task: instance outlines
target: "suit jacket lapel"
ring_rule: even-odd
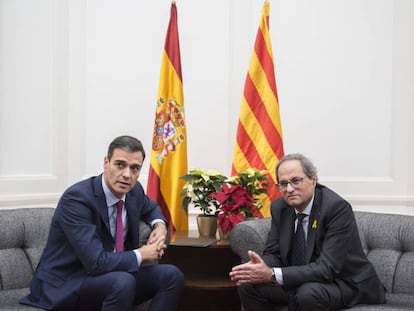
[[[286,205],[281,214],[280,227],[280,245],[281,255],[283,262],[287,265],[291,263],[290,257],[292,240],[294,229],[295,218],[295,214],[294,209]]]
[[[309,217],[308,230],[307,239],[306,258],[306,262],[310,262],[313,252],[315,245],[315,244],[317,229],[319,222],[321,210],[321,206],[320,201],[321,199],[320,192],[319,188],[315,188],[315,195],[313,204],[310,216]]]
[[[108,208],[105,196],[103,190],[102,185],[102,181],[103,175],[101,174],[100,176],[94,179],[94,194],[96,199],[97,205],[97,210],[104,224],[110,235],[110,228],[109,221]]]
[[[134,195],[131,192],[127,194],[125,202],[125,207],[127,211],[128,225],[128,230],[127,243],[129,247],[135,248],[139,246],[139,224],[140,220],[139,209],[137,201]],[[129,246],[129,242],[133,244]]]

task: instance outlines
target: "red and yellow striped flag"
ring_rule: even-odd
[[[284,155],[282,132],[274,68],[272,49],[269,31],[269,17],[270,3],[266,1],[263,7],[262,14],[253,52],[251,58],[248,73],[246,78],[238,125],[232,165],[232,176],[250,167],[268,171],[269,185],[268,194],[260,200],[263,205],[262,214],[266,217],[270,216],[270,202],[281,195],[275,187],[276,182],[275,173],[275,168],[278,162]]]
[[[164,215],[169,223],[169,229],[171,233],[177,230],[188,230],[188,216],[182,207],[180,194],[185,182],[179,178],[187,173],[187,141],[184,107],[184,102],[179,41],[177,19],[177,10],[175,2],[171,3],[171,14],[162,57],[155,121],[153,135],[151,158],[147,190],[148,195],[160,205]]]

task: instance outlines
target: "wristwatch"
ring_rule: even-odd
[[[272,268],[272,283],[274,284],[278,284],[276,277],[276,268]]]

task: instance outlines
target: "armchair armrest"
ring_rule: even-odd
[[[143,221],[141,221],[139,227],[140,231],[139,240],[139,245],[141,246],[147,243],[147,241],[151,232],[151,229],[149,225],[148,225]]]
[[[244,221],[238,224],[231,230],[230,235],[230,245],[233,251],[240,256],[242,262],[245,262],[249,260],[247,253],[248,250],[252,250],[256,252],[260,255],[263,253],[268,234],[270,230],[271,222],[271,218],[263,218],[257,219]]]
[[[141,221],[140,224],[139,229],[140,227],[140,236],[139,245],[141,246],[147,243],[149,237],[152,231],[151,227],[143,221]],[[169,233],[167,233],[166,242],[167,245],[169,245],[170,241],[171,238]]]

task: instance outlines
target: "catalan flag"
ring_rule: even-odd
[[[276,84],[272,49],[269,31],[269,17],[270,5],[267,0],[263,6],[261,19],[255,42],[245,83],[238,125],[232,165],[232,176],[250,167],[268,171],[269,185],[267,196],[260,198],[263,205],[262,214],[266,217],[270,216],[270,202],[281,195],[275,186],[276,182],[275,173],[275,168],[279,160],[284,156],[284,152],[282,134],[282,130]]]
[[[179,178],[187,173],[187,142],[186,127],[184,109],[184,102],[178,29],[177,20],[177,9],[174,0],[171,5],[171,14],[162,57],[155,120],[153,134],[151,158],[147,188],[148,195],[160,205],[164,215],[169,223],[169,231],[173,232],[176,230],[188,230],[188,216],[182,207],[180,194],[185,182]]]

